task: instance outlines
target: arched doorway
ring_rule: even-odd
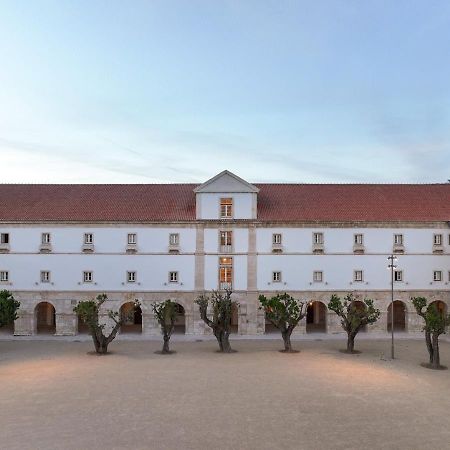
[[[352,303],[355,308],[357,312],[364,312],[366,309],[366,305],[361,301],[356,300],[352,302]],[[367,332],[367,325],[365,325],[359,330],[362,332]]]
[[[35,314],[36,332],[46,334],[55,334],[56,330],[56,318],[55,309],[53,305],[47,302],[40,302],[35,308]]]
[[[324,303],[317,301],[313,301],[308,304],[307,310],[306,323],[306,332],[309,333],[319,332],[324,333],[326,332],[326,323],[327,309]]]
[[[393,302],[394,314],[394,331],[406,331],[406,306],[404,302],[397,300]],[[389,304],[388,308],[387,321],[387,331],[391,332],[392,322],[392,304]]]
[[[185,334],[186,330],[185,315],[185,310],[183,306],[177,303],[176,306],[177,314],[174,328],[173,333],[178,334]]]
[[[142,312],[141,307],[137,305],[133,302],[129,302],[122,305],[120,309],[120,316],[124,322],[120,329],[121,333],[142,333]]]
[[[230,321],[231,323],[231,327],[230,332],[233,334],[237,334],[238,332],[239,311],[239,308],[236,302],[232,302],[231,309],[231,317]]]

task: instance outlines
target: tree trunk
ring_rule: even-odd
[[[434,356],[433,358],[434,352],[433,345],[430,331],[426,330],[425,331],[425,336],[427,349],[429,353],[429,362],[431,366],[433,364]]]
[[[170,353],[169,345],[170,337],[166,335],[164,335],[163,340],[163,346],[162,353],[166,354],[169,353]]]
[[[291,337],[291,333],[288,331],[284,331],[283,333],[282,331],[282,336],[284,344],[284,351],[287,352],[292,352]]]
[[[231,353],[232,351],[231,346],[229,342],[229,333],[225,331],[218,331],[218,330],[214,332],[219,345],[219,351],[222,352],[227,353]]]
[[[433,333],[432,338],[432,347],[433,353],[432,358],[431,365],[433,369],[439,369],[440,367],[439,343],[438,338],[439,340],[439,336],[437,333]]]
[[[354,352],[354,343],[355,335],[351,333],[348,334],[347,345],[347,352],[352,353]]]

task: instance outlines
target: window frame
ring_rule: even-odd
[[[433,270],[433,282],[442,282],[443,278],[442,274],[443,274],[442,270]],[[437,274],[439,274],[439,278],[436,277]]]
[[[276,271],[272,271],[272,282],[275,283],[281,283],[282,281],[282,272],[278,270]]]
[[[0,283],[8,283],[10,279],[9,275],[9,271],[7,270],[1,270],[0,273]]]
[[[364,282],[364,271],[361,269],[355,269],[354,272],[353,281],[356,282]],[[361,279],[358,279],[357,274],[360,273],[361,275]]]
[[[180,234],[178,233],[169,233],[169,245],[172,246],[178,246],[180,242]]]
[[[126,275],[126,279],[127,283],[133,283],[137,282],[137,272],[135,271],[127,271]]]
[[[94,244],[94,234],[92,233],[84,233],[84,244],[86,245],[90,245]],[[90,237],[90,238],[87,237],[91,236]]]
[[[4,232],[0,233],[0,244],[2,244],[6,245],[10,244],[10,233],[8,232]]]
[[[51,233],[47,232],[43,232],[42,234],[41,232],[41,244],[46,245],[52,244],[51,243]]]
[[[137,243],[137,233],[127,233],[127,244],[130,245],[136,245]]]
[[[324,243],[324,233],[322,232],[313,232],[313,244],[316,245],[323,245]]]
[[[219,217],[222,219],[231,219],[233,218],[234,210],[234,204],[233,197],[221,197],[219,201]]]
[[[178,283],[179,281],[179,275],[178,271],[169,271],[168,276],[169,283]],[[173,275],[175,276],[172,276]]]
[[[364,234],[360,233],[355,233],[354,236],[354,245],[364,245]],[[360,242],[358,241],[358,237],[361,237]]]
[[[403,233],[394,233],[393,240],[393,244],[396,245],[404,245],[404,237]],[[397,237],[400,237],[399,242],[397,242]]]
[[[272,236],[272,244],[275,245],[281,245],[282,243],[282,233],[273,233]]]
[[[319,270],[314,270],[313,273],[313,282],[316,283],[322,283],[323,281],[323,271]],[[319,274],[320,274],[320,277],[316,276]]]
[[[403,270],[396,270],[396,268],[393,272],[394,276],[394,282],[403,282]]]
[[[443,236],[442,233],[434,233],[433,236],[433,245],[440,246],[444,244],[442,244],[443,240]]]
[[[51,272],[48,270],[41,270],[40,273],[40,282],[43,283],[51,283]],[[45,276],[46,273],[49,276]]]
[[[82,280],[83,278],[83,283],[93,283],[94,278],[93,271],[87,270],[85,271],[83,271],[83,275]],[[91,279],[86,279],[89,278]]]

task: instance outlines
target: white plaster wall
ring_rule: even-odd
[[[6,288],[10,290],[49,290],[62,291],[69,290],[104,291],[108,290],[133,291],[185,291],[194,289],[194,273],[195,267],[193,255],[113,255],[80,254],[75,255],[51,254],[9,254],[0,256],[0,271],[4,268],[9,271],[11,285],[0,284],[0,288]],[[53,284],[45,283],[40,283],[40,270],[49,270],[51,274],[51,280]],[[93,271],[94,283],[82,283],[83,271]],[[168,271],[179,271],[179,283],[168,283]],[[126,282],[126,271],[137,271],[137,282],[131,283]]]
[[[180,253],[195,253],[196,232],[194,227],[190,228],[173,227],[162,228],[139,226],[115,227],[87,226],[77,227],[58,226],[38,227],[0,227],[0,232],[10,232],[10,248],[12,253],[18,252],[37,253],[41,242],[41,234],[45,232],[51,233],[52,249],[54,253],[80,253],[84,240],[84,233],[94,233],[95,253],[124,253],[127,245],[127,233],[137,233],[137,247],[139,252],[146,253],[168,253],[169,233],[180,233]]]
[[[354,234],[364,234],[365,253],[392,253],[394,234],[403,234],[405,253],[432,253],[433,234],[443,234],[443,242],[445,250],[450,252],[449,239],[449,229],[443,229],[373,228],[285,228],[257,228],[257,252],[263,253],[272,252],[272,233],[281,233],[284,253],[311,253],[314,232],[322,232],[324,236],[324,248],[326,253],[353,253]]]
[[[206,228],[204,234],[205,237],[204,242],[204,249],[206,253],[220,253],[219,246],[219,239],[220,231],[232,231],[233,247],[233,253],[248,253],[248,229],[244,228],[234,228],[224,227],[222,228],[214,229]]]
[[[200,219],[215,220],[220,219],[220,198],[233,198],[233,219],[252,219],[252,214],[253,198],[255,194],[251,193],[198,193],[195,200],[199,203],[198,210],[200,214]]]
[[[388,262],[385,255],[286,255],[275,254],[271,255],[257,255],[257,285],[259,290],[361,290],[383,290],[390,289],[390,272],[387,268]],[[400,290],[438,290],[449,289],[450,255],[399,255],[397,262],[398,269],[403,271],[403,282],[395,282],[395,289]],[[364,270],[364,279],[362,283],[353,281],[353,270]],[[443,270],[443,282],[433,282],[433,270]],[[272,283],[272,271],[282,271],[282,283]],[[313,282],[313,274],[315,270],[323,272],[323,283]]]

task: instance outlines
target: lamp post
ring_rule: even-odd
[[[392,254],[387,258],[389,262],[388,267],[390,269],[391,273],[391,358],[394,359],[394,303],[394,271],[397,267],[395,263],[397,261],[397,257]]]

